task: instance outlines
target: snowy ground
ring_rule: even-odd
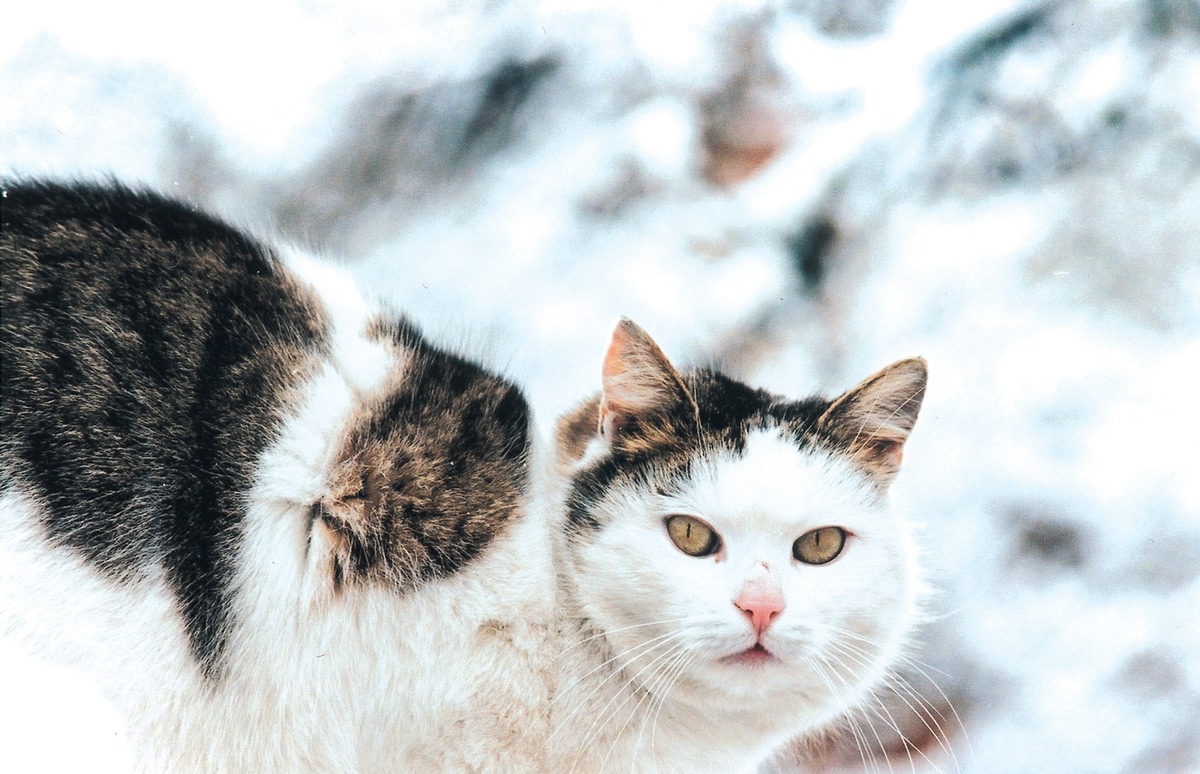
[[[594,4],[333,2],[166,4],[125,0],[115,3],[47,2],[6,10],[0,31],[0,170],[31,174],[114,175],[178,192],[234,219],[346,257],[367,285],[412,313],[438,339],[465,344],[526,383],[545,421],[597,386],[598,359],[618,313],[638,319],[677,360],[716,364],[787,394],[839,390],[900,356],[925,355],[933,378],[897,493],[926,524],[925,541],[941,597],[907,677],[939,732],[932,738],[903,690],[863,733],[866,764],[853,743],[814,752],[806,764],[823,771],[1200,772],[1200,430],[1195,397],[1200,361],[1200,4],[1194,1],[824,0]],[[103,748],[117,723],[100,711],[92,739],[67,744],[28,736],[24,701],[66,678],[43,674],[1,692],[5,750]],[[920,748],[907,753],[887,727],[892,718]]]

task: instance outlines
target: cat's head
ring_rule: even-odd
[[[644,331],[626,319],[617,326],[603,366],[603,392],[562,421],[558,437],[561,460],[570,478],[563,542],[570,592],[585,624],[602,633],[612,656],[628,678],[652,692],[710,708],[725,699],[779,713],[783,723],[824,722],[851,704],[891,665],[916,620],[920,581],[906,523],[890,513],[886,497],[923,399],[927,368],[920,358],[896,362],[837,398],[791,401],[706,370],[678,372]]]

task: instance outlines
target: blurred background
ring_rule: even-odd
[[[635,318],[678,364],[711,365],[789,396],[838,392],[899,357],[922,355],[930,361],[931,387],[894,494],[919,522],[937,595],[929,622],[894,688],[839,738],[783,756],[777,771],[1200,772],[1200,41],[1200,3],[1193,0],[822,0],[568,3],[507,0],[393,3],[371,0],[188,4],[48,1],[7,9],[0,30],[0,172],[123,179],[175,193],[244,226],[341,258],[372,292],[415,317],[435,340],[464,349],[526,384],[544,426],[599,385],[600,360],[617,315]],[[69,676],[10,664],[5,745],[75,756],[92,770],[119,756],[119,725],[101,703],[71,693]],[[40,716],[56,721],[52,739],[36,737]]]

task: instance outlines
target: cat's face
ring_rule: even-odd
[[[751,434],[742,453],[720,452],[694,463],[687,477],[627,484],[598,503],[596,515],[607,523],[590,539],[576,543],[582,603],[606,635],[618,660],[629,664],[628,673],[667,680],[672,665],[683,668],[673,679],[682,687],[751,700],[781,693],[838,709],[838,702],[877,676],[878,660],[890,657],[912,620],[915,585],[907,536],[847,464],[818,451],[803,451],[778,432],[767,430]]]
[[[671,368],[658,352],[645,347],[635,331],[623,340],[619,329],[605,372],[630,364],[597,406],[599,430],[580,463],[567,524],[577,603],[605,638],[624,675],[652,692],[702,706],[724,700],[781,709],[820,723],[856,701],[892,662],[915,620],[919,583],[907,528],[886,509],[885,489],[895,471],[924,386],[924,366],[918,361],[903,361],[847,394],[850,400],[789,402],[713,374],[657,375],[667,394],[682,389],[686,397],[667,397],[667,408],[632,407],[620,390],[639,380],[642,401],[656,389],[629,372],[634,368]]]

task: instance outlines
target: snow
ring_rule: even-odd
[[[361,280],[444,341],[462,345],[525,383],[545,424],[598,385],[599,362],[615,317],[633,316],[679,361],[724,364],[737,374],[788,394],[838,390],[897,358],[920,354],[930,360],[931,386],[895,494],[919,518],[939,595],[916,658],[929,678],[911,678],[924,700],[938,705],[954,757],[937,748],[863,763],[853,745],[814,757],[818,770],[1022,772],[1179,772],[1200,769],[1200,495],[1195,387],[1200,345],[1200,11],[1194,3],[847,0],[819,2],[553,3],[218,2],[189,8],[129,0],[98,6],[56,0],[7,11],[0,32],[0,169],[25,174],[116,175],[191,197],[243,224],[275,227],[289,239],[344,256]],[[108,745],[114,721],[85,689],[21,663],[5,650],[0,680],[25,675],[13,691],[95,710],[96,760],[123,761]],[[810,225],[829,240],[801,255]],[[57,743],[15,732],[27,750]],[[961,727],[942,706],[943,691],[962,717]]]

